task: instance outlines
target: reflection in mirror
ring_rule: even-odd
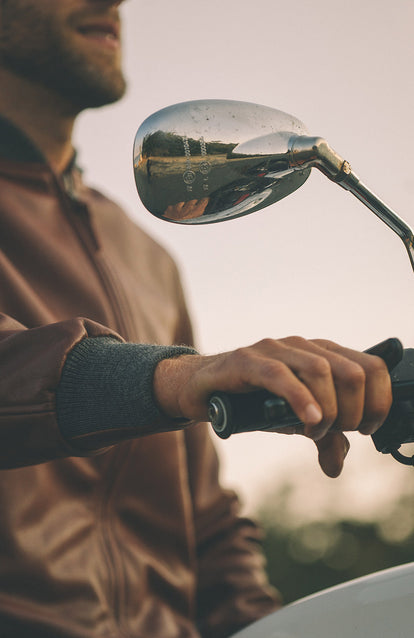
[[[187,224],[210,223],[245,215],[276,202],[291,193],[304,183],[310,172],[310,167],[291,168],[289,161],[290,140],[307,133],[304,125],[294,117],[271,108],[249,103],[220,100],[202,100],[173,105],[154,114],[143,123],[137,133],[134,145],[134,173],[139,194],[143,203],[152,214],[169,221]]]

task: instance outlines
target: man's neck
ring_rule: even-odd
[[[73,155],[73,148],[71,140],[74,122],[77,114],[67,103],[54,93],[43,87],[32,83],[28,80],[16,76],[0,67],[0,85],[2,89],[0,93],[0,114],[8,119],[25,133],[29,137],[42,153],[52,168],[57,173],[61,173],[69,163]]]

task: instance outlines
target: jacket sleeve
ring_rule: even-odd
[[[265,571],[265,562],[261,547],[261,532],[254,522],[239,515],[239,503],[235,494],[220,487],[218,479],[218,460],[206,424],[202,424],[186,429],[188,463],[193,501],[199,575],[197,609],[197,622],[203,638],[225,638],[243,627],[279,608],[281,603],[278,593],[269,585]]]
[[[0,313],[0,468],[4,469],[39,463],[79,453],[62,437],[57,422],[55,404],[55,393],[67,354],[78,343],[86,337],[111,336],[116,339],[121,339],[116,333],[90,320],[78,318],[27,330],[22,324],[6,315]]]
[[[4,469],[43,462],[65,456],[82,456],[95,453],[102,449],[127,439],[178,429],[189,423],[187,419],[173,419],[162,414],[155,401],[152,389],[152,380],[155,367],[162,359],[196,352],[188,347],[127,343],[114,333],[93,321],[78,319],[27,330],[19,323],[4,316],[0,344],[0,436],[1,440],[0,467]]]

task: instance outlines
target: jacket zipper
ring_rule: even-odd
[[[96,236],[87,218],[88,214],[87,206],[77,198],[69,183],[64,183],[62,188],[61,184],[56,179],[57,189],[67,218],[96,271],[104,289],[112,311],[118,333],[127,340],[129,331],[121,309],[124,305],[130,315],[130,309],[118,293],[110,267],[99,253],[99,244]],[[111,504],[118,469],[124,461],[125,452],[121,447],[115,452],[110,465],[105,475],[105,481],[103,486],[98,518],[100,525],[103,555],[107,565],[108,581],[108,594],[114,620],[116,624],[117,638],[126,638],[130,635],[124,626],[121,598],[126,586],[124,571],[120,563],[121,559],[117,560],[115,554],[117,545],[110,514]],[[79,218],[83,212],[84,219]],[[86,232],[83,230],[87,224]],[[74,210],[75,205],[78,210]]]
[[[122,306],[125,306],[125,310],[130,314],[129,309],[118,293],[109,267],[102,256],[99,251],[99,242],[87,218],[89,214],[86,204],[76,198],[75,194],[71,192],[66,192],[56,179],[58,192],[64,208],[67,214],[67,218],[97,273],[107,297],[115,322],[115,327],[118,332],[124,339],[128,340],[129,332],[128,327],[124,318],[124,314],[121,310]],[[83,220],[80,215],[84,216]]]

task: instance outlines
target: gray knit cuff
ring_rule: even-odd
[[[123,343],[107,337],[97,337],[84,339],[71,350],[67,357],[56,393],[56,407],[58,424],[62,434],[66,440],[94,440],[99,445],[99,433],[116,442],[116,431],[120,432],[120,440],[146,434],[178,428],[178,420],[170,419],[161,413],[154,399],[153,390],[153,377],[156,366],[161,360],[185,354],[195,354],[196,350],[186,347]],[[187,420],[183,419],[179,421],[184,424]],[[165,424],[160,430],[160,423]]]

